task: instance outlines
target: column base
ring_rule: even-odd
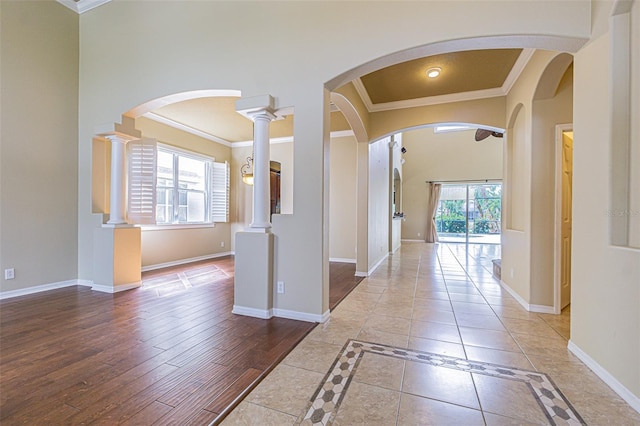
[[[234,296],[234,307],[232,312],[237,314],[267,319],[273,317],[273,270],[274,248],[274,235],[263,228],[262,232],[236,232]]]
[[[98,291],[113,293],[138,286],[141,281],[141,232],[140,227],[107,225],[94,230],[94,272],[93,286]]]

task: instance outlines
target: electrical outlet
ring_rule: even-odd
[[[225,247],[225,242],[223,241],[220,242],[220,247],[223,248]]]
[[[514,278],[514,268],[510,268],[510,278]]]
[[[5,272],[5,280],[10,280],[15,278],[15,272],[14,268],[8,268],[10,269],[5,269],[4,274]]]
[[[421,233],[418,232],[417,235],[419,238],[421,235]]]
[[[277,293],[280,294],[284,294],[285,292],[285,283],[282,281],[278,281],[277,284]]]

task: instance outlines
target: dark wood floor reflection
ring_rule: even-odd
[[[330,290],[329,301],[330,309],[332,310],[358,285],[364,278],[355,276],[356,269],[356,265],[352,263],[346,263],[330,262]]]
[[[123,424],[140,425],[187,424],[202,425],[221,418],[313,328],[316,324],[277,318],[262,320],[232,314],[234,261],[230,257],[144,273],[142,288],[115,294],[98,293],[85,287],[71,287],[0,301],[0,421],[1,425],[26,424]],[[347,270],[354,265],[331,264],[331,303],[332,309],[356,284]]]

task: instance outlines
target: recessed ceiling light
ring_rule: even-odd
[[[434,68],[429,68],[426,72],[427,76],[430,78],[435,78],[439,76],[441,72],[441,68],[437,67],[432,67]]]

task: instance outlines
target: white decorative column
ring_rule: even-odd
[[[124,186],[125,180],[124,168],[125,162],[125,147],[129,139],[116,134],[106,136],[111,142],[111,162],[110,195],[110,214],[108,224],[113,225],[126,224],[125,215],[125,207],[124,198],[125,190]]]
[[[243,232],[237,232],[235,236],[235,268],[233,313],[266,319],[273,317],[273,277],[274,255],[274,236],[271,232],[270,211],[270,162],[269,129],[270,122],[276,118],[274,111],[274,99],[268,95],[249,98],[242,98],[236,102],[236,111],[254,122],[253,163],[253,212],[251,226]]]
[[[113,293],[141,286],[141,229],[128,224],[126,220],[125,184],[126,180],[125,151],[127,142],[140,138],[115,131],[98,134],[111,142],[111,167],[109,196],[110,200],[109,219],[107,223],[103,223],[101,227],[94,230],[94,246],[93,250],[94,260],[93,280],[92,289],[97,291]]]
[[[268,108],[262,109],[264,110],[249,114],[254,123],[253,163],[254,167],[253,204],[253,211],[251,228],[258,229],[267,229],[271,228],[270,215],[270,153],[269,130],[270,122],[276,117]]]

